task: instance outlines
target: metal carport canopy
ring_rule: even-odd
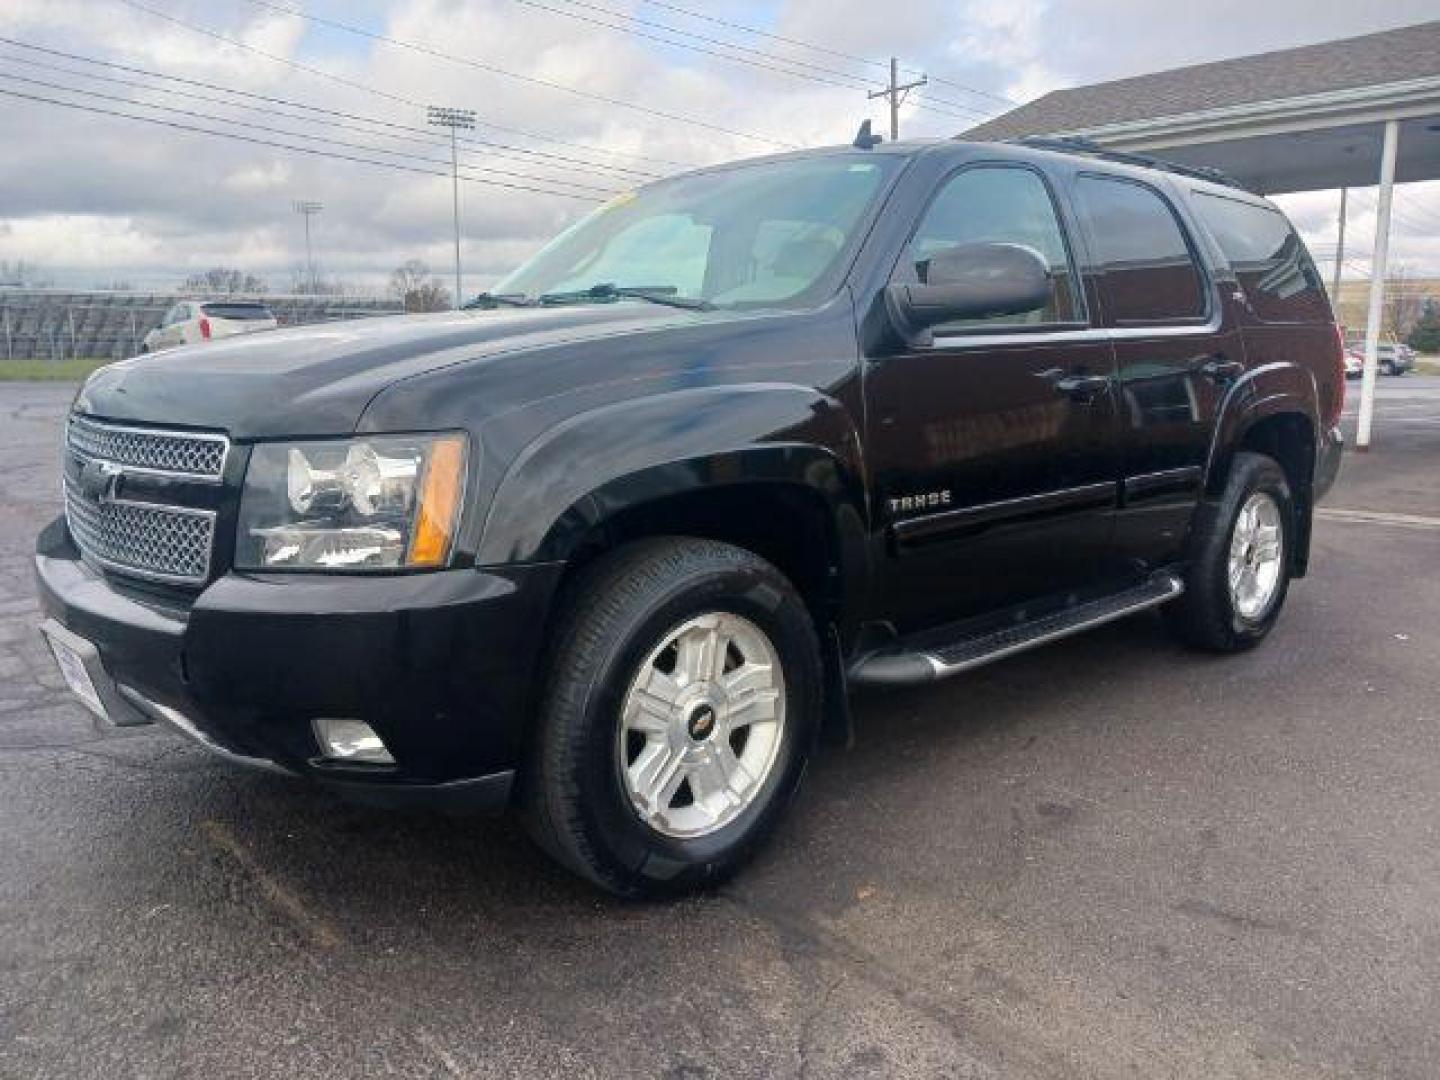
[[[1033,136],[1083,138],[1112,149],[1152,154],[1178,162],[1219,168],[1259,193],[1272,194],[1378,185],[1379,191],[1357,446],[1364,450],[1370,442],[1381,311],[1383,306],[1394,183],[1440,179],[1440,25],[1438,21],[1360,37],[1244,57],[1054,92],[961,134],[964,139],[1011,139]]]

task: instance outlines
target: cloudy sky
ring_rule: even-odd
[[[304,262],[303,231],[294,200],[319,200],[313,240],[324,274],[377,291],[394,265],[416,256],[444,273],[452,260],[448,143],[424,122],[427,102],[473,109],[478,123],[462,150],[461,206],[467,291],[485,286],[588,206],[657,174],[779,148],[848,141],[861,118],[883,119],[883,103],[866,101],[864,84],[884,79],[878,60],[891,54],[939,79],[906,104],[903,134],[948,137],[984,116],[1053,89],[1440,18],[1440,0],[1388,0],[1384,5],[1217,1],[1187,5],[1136,0],[731,0],[2,0],[0,9],[0,261],[27,260],[60,286],[82,287],[122,280],[144,288],[170,288],[192,271],[223,264],[256,273],[283,290]],[[1394,257],[1414,273],[1440,274],[1440,183],[1400,188]],[[1336,197],[1320,192],[1283,199],[1320,257],[1334,249]],[[1350,235],[1367,248],[1375,201],[1371,190],[1352,199]],[[328,152],[320,156],[266,143]]]

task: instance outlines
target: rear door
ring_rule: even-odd
[[[919,280],[918,264],[942,249],[975,242],[1017,243],[1038,252],[1050,269],[1053,295],[1044,309],[1020,315],[950,323],[934,328],[933,341],[872,362],[866,369],[868,455],[873,471],[876,520],[886,523],[891,560],[885,595],[886,611],[902,630],[990,611],[1102,580],[1109,570],[1118,463],[1111,349],[1103,333],[1090,326],[1075,258],[1051,178],[1029,165],[1008,162],[968,164],[942,181],[918,218],[891,278],[899,283]]]
[[[1245,372],[1245,354],[1240,328],[1200,255],[1200,249],[1168,191],[1131,176],[1081,172],[1075,182],[1076,201],[1094,262],[1095,304],[1112,339],[1117,367],[1122,485],[1115,540],[1119,553],[1148,566],[1179,558],[1200,494],[1203,471],[1221,402],[1229,386]]]

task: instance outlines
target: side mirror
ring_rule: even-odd
[[[920,284],[892,284],[885,289],[885,305],[900,335],[910,342],[935,325],[950,321],[1026,313],[1044,308],[1050,301],[1052,293],[1049,271],[1044,258],[1031,248],[1016,244],[986,242],[960,245],[942,250],[917,265]]]

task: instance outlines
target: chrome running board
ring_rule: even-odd
[[[904,685],[937,681],[1160,605],[1179,597],[1184,590],[1183,581],[1174,574],[1162,571],[1142,583],[1111,594],[1075,604],[1037,618],[981,632],[966,632],[963,624],[926,631],[861,657],[849,670],[849,682],[858,685]]]

